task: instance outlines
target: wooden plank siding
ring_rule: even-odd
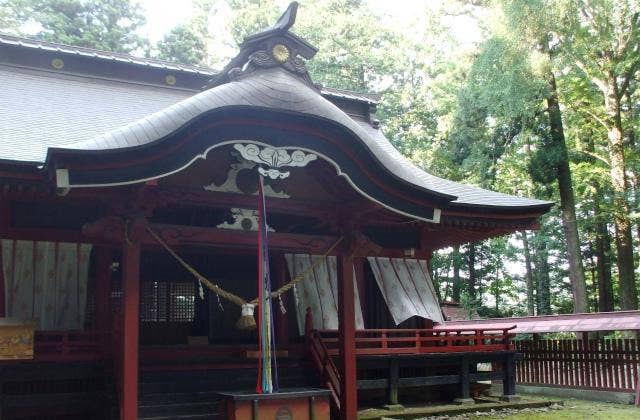
[[[635,392],[640,368],[640,339],[602,339],[598,340],[521,340],[515,341],[517,351],[522,354],[522,358],[516,361],[516,383],[526,385],[535,385],[590,389],[623,392]]]

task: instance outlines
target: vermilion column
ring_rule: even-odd
[[[357,394],[356,371],[355,331],[354,293],[353,270],[353,259],[345,255],[341,255],[337,257],[338,266],[339,310],[339,337],[340,341],[339,345],[341,366],[341,385],[340,406],[341,404],[340,417],[343,420],[353,420],[357,418]]]
[[[123,353],[122,362],[122,394],[120,399],[121,415],[121,420],[134,420],[138,418],[138,374],[139,352],[139,297],[140,247],[138,243],[125,242],[123,246],[123,276],[122,280],[123,298],[123,314],[122,349]]]

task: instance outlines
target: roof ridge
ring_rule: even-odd
[[[217,71],[208,67],[179,63],[155,58],[142,57],[130,54],[110,51],[87,47],[76,46],[13,35],[0,32],[0,44],[11,45],[18,45],[29,48],[40,49],[56,50],[63,53],[81,55],[91,55],[97,58],[124,61],[139,65],[147,65],[156,64],[174,70],[200,73],[207,75],[212,75],[217,74]]]
[[[127,62],[131,64],[149,67],[160,67],[175,71],[199,74],[212,77],[218,74],[218,71],[208,67],[185,64],[153,58],[140,57],[130,54],[114,52],[98,49],[86,47],[81,47],[12,35],[6,33],[0,32],[0,44],[11,45],[18,45],[22,47],[35,49],[52,50],[67,54],[90,56],[99,59],[114,61]],[[328,95],[369,102],[369,103],[376,104],[380,101],[381,95],[376,93],[366,92],[358,92],[353,90],[322,86],[321,91]]]

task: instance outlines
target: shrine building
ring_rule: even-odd
[[[375,116],[379,96],[316,85],[304,65],[318,50],[292,32],[297,6],[294,2],[275,25],[244,39],[237,55],[220,71],[8,36],[0,34],[0,241],[0,417],[4,419],[137,418],[238,418],[355,419],[360,408],[433,399],[469,402],[474,381],[502,379],[505,399],[514,396],[514,348],[509,327],[491,330],[447,328],[429,270],[433,251],[537,227],[538,219],[553,203],[503,194],[436,177],[411,163],[389,143]],[[260,361],[266,357],[260,338],[269,331],[274,393],[255,390]],[[260,301],[259,278],[270,278],[268,296]],[[271,328],[262,330],[264,309],[270,309]],[[478,371],[478,363],[493,364],[494,371]]]

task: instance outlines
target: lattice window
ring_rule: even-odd
[[[176,283],[151,281],[141,283],[140,298],[140,320],[143,322],[189,322],[193,321],[195,314],[195,287],[192,282]]]
[[[90,288],[87,292],[87,301],[86,305],[84,329],[90,329],[95,323],[96,301],[95,292],[95,288]]]
[[[187,283],[169,283],[171,287],[170,296],[169,321],[176,322],[188,322],[193,321],[195,314],[195,286],[193,282]]]
[[[153,281],[155,282],[145,282],[141,284],[140,320],[146,322],[161,322],[167,320],[167,283]]]
[[[112,278],[111,285],[110,299],[111,303],[112,313],[113,315],[122,314],[122,281],[118,278]]]

